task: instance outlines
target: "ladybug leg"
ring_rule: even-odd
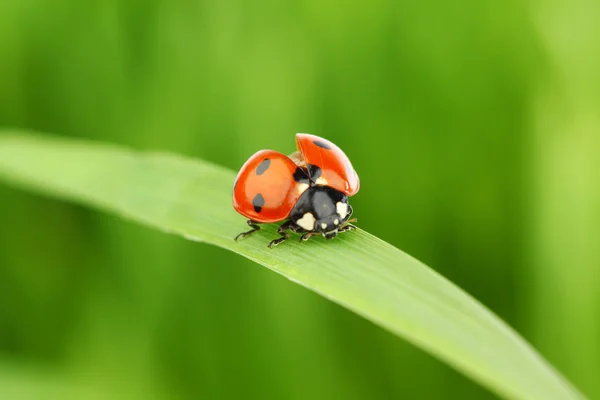
[[[290,220],[280,225],[277,231],[281,236],[282,237],[272,240],[268,245],[269,248],[273,247],[271,246],[276,246],[285,241],[289,238],[289,234],[285,231],[290,230],[294,232],[296,232],[297,225],[291,220]]]
[[[295,224],[291,224],[291,225],[289,228],[292,232],[297,233],[306,233],[306,230],[301,227],[298,225],[294,223]]]
[[[356,230],[357,228],[356,226],[349,224],[344,226],[343,226],[338,229],[338,233],[344,232],[352,230]]]
[[[300,241],[300,242],[309,240],[311,236],[320,235],[320,233],[318,232],[308,232],[301,236]]]
[[[256,232],[260,230],[260,227],[257,222],[256,222],[252,220],[247,220],[247,224],[253,228],[249,231],[240,233],[235,237],[235,241],[236,241],[240,238],[245,238]]]

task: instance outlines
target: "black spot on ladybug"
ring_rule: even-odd
[[[308,170],[309,175],[311,180],[314,182],[320,177],[322,173],[321,168],[315,165],[309,164],[307,164]]]
[[[327,143],[317,140],[316,140],[312,142],[317,146],[324,149],[330,150],[331,148]]]
[[[257,175],[261,175],[269,168],[271,161],[269,158],[266,158],[258,165],[256,169],[256,173]]]
[[[262,207],[264,206],[265,202],[264,197],[259,193],[253,198],[252,203],[256,212],[259,213],[262,211]]]
[[[293,177],[296,182],[309,184],[310,180],[307,174],[306,170],[300,167],[297,167],[293,175]]]

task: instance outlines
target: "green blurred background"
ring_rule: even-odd
[[[361,191],[352,201],[360,226],[427,263],[475,296],[513,326],[591,398],[600,398],[600,37],[600,3],[590,0],[421,2],[382,0],[349,3],[338,0],[269,1],[129,0],[0,0],[0,124],[116,143],[139,149],[165,150],[200,157],[236,170],[257,149],[270,148],[292,153],[295,132],[309,132],[329,138],[345,150],[361,176]],[[441,399],[495,398],[491,394],[428,355],[366,321],[267,270],[224,250],[186,241],[83,208],[28,194],[0,185],[0,398],[130,398]]]

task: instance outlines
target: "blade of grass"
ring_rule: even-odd
[[[265,245],[276,235],[274,226],[268,226],[253,236],[237,244],[232,238],[246,227],[244,221],[231,207],[231,190],[235,174],[230,170],[202,161],[162,153],[138,153],[117,147],[87,142],[30,135],[23,132],[0,132],[0,178],[26,189],[101,209],[189,239],[213,244],[240,254],[326,297],[402,337],[439,358],[503,397],[523,399],[578,399],[584,397],[558,373],[528,344],[502,321],[466,293],[420,262],[376,237],[360,230],[327,242],[319,238],[302,244],[292,240],[270,251]]]
[[[164,391],[151,383],[140,385],[135,382],[125,381],[102,380],[88,377],[69,371],[58,373],[52,369],[43,368],[20,364],[3,362],[0,365],[0,399],[34,400],[39,399],[48,399],[75,400],[79,399],[94,400],[129,400],[153,398],[167,398],[158,396]]]

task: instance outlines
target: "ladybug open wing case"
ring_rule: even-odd
[[[359,178],[349,159],[343,151],[332,142],[314,135],[308,134],[297,134],[296,137],[297,146],[307,166],[308,172],[312,181],[317,185],[329,186],[340,191],[348,196],[352,196],[358,192],[360,185]]]
[[[260,150],[250,157],[242,167],[234,183],[233,202],[234,209],[244,216],[256,222],[267,223],[277,222],[286,219],[301,195],[309,186],[309,179],[305,172],[300,168],[287,156],[274,150]]]

